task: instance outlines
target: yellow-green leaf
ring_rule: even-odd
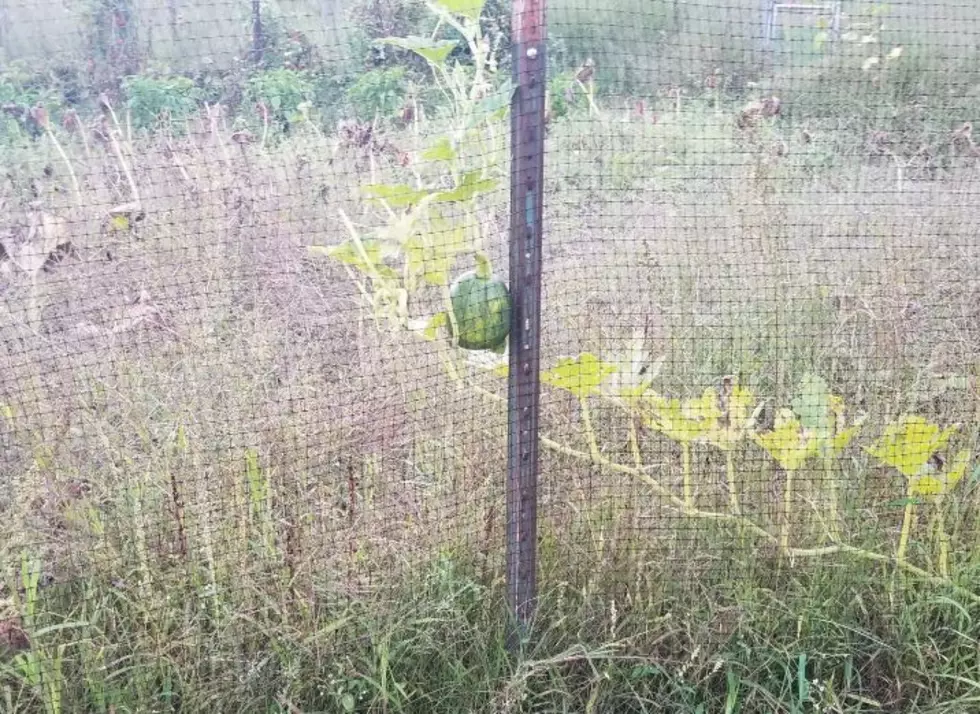
[[[719,418],[715,427],[707,436],[708,441],[724,450],[730,450],[745,437],[754,425],[758,409],[755,396],[751,390],[736,384],[732,388],[728,400],[727,425],[723,425],[724,413]]]
[[[843,430],[835,434],[830,443],[831,452],[835,455],[839,455],[860,431],[860,426],[854,426]]]
[[[447,202],[457,202],[469,200],[479,194],[488,192],[496,188],[500,183],[495,179],[480,179],[481,171],[477,170],[465,173],[458,186],[451,190],[439,192],[436,196],[436,201]]]
[[[449,325],[448,312],[442,311],[430,317],[422,331],[424,338],[428,340],[435,340],[438,336],[440,329]]]
[[[541,374],[541,380],[545,383],[557,388],[568,391],[580,398],[599,392],[599,387],[605,379],[616,371],[616,366],[601,360],[591,353],[583,353],[577,357],[571,358],[560,358],[556,367]]]
[[[923,473],[912,480],[911,490],[913,494],[927,498],[936,498],[950,493],[964,476],[971,457],[971,452],[967,450],[960,450],[957,454],[949,468],[942,472],[937,472],[927,464],[924,468]]]
[[[433,146],[422,152],[421,159],[432,161],[450,161],[456,158],[457,153],[448,137],[441,137]]]
[[[485,0],[434,0],[435,3],[451,13],[465,17],[471,20],[478,20],[483,10]]]
[[[646,401],[653,409],[653,416],[647,420],[648,425],[673,440],[683,443],[689,443],[717,431],[719,420],[722,415],[717,392],[710,388],[704,391],[701,397],[685,400],[664,398],[657,395],[648,395]]]
[[[937,425],[917,415],[904,415],[897,421],[887,426],[883,435],[872,447],[865,447],[869,453],[883,463],[894,468],[910,479],[917,477],[932,456],[944,447],[951,437],[958,430],[958,424],[943,430]]]
[[[395,37],[382,38],[374,41],[378,44],[393,46],[411,51],[419,55],[431,63],[437,65],[443,63],[451,52],[459,45],[456,41],[448,40],[434,41],[424,37],[412,36],[403,38]]]
[[[799,469],[812,457],[817,453],[819,442],[805,430],[797,417],[787,410],[782,410],[776,421],[774,429],[768,432],[757,434],[753,437],[757,444],[761,447],[786,471],[794,471]]]
[[[420,276],[427,284],[435,286],[443,286],[449,284],[449,272],[451,268],[454,255],[444,244],[436,244],[428,243],[418,236],[414,236],[403,243],[409,273],[414,276]]]
[[[421,201],[429,193],[406,184],[374,184],[361,187],[361,192],[369,200],[382,201],[392,207],[404,207],[413,205]]]
[[[352,239],[335,246],[308,246],[308,250],[311,254],[326,256],[353,267],[368,275],[389,278],[398,278],[397,272],[382,262],[382,246],[378,241],[367,239],[360,242],[360,248]]]

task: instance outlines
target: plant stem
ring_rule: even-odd
[[[681,442],[682,452],[683,480],[683,485],[684,505],[686,509],[694,510],[693,492],[691,470],[691,447],[688,441]]]
[[[599,449],[597,439],[592,423],[590,411],[588,403],[588,397],[583,395],[579,399],[581,407],[583,425],[589,448],[589,452],[593,461],[598,463],[602,460]]]
[[[451,292],[448,287],[444,287],[442,291],[443,302],[449,323],[451,335],[451,345],[454,349],[458,347],[459,333],[459,329],[453,308]]]
[[[781,525],[780,542],[780,547],[783,552],[788,554],[789,550],[789,531],[792,514],[792,493],[795,469],[784,469],[786,476],[785,484],[783,494],[783,520]]]
[[[632,454],[635,466],[639,469],[643,467],[641,452],[640,453],[639,444],[638,431],[636,425],[636,421],[632,415],[630,415],[629,420],[630,429],[629,430],[629,443],[631,454]]]
[[[945,528],[945,515],[941,498],[936,505],[937,509],[936,520],[936,533],[939,546],[938,563],[938,570],[941,576],[945,578],[949,578],[949,538]]]
[[[828,484],[830,504],[829,503],[830,519],[830,530],[832,537],[835,541],[839,539],[839,500],[837,482],[834,470],[833,456],[829,449],[824,455],[824,474]]]
[[[47,124],[45,127],[47,135],[54,145],[66,166],[73,188],[77,206],[82,207],[83,203],[79,183],[75,171],[69,158],[58,140],[51,129]]]
[[[740,515],[740,509],[737,492],[736,483],[736,474],[733,448],[726,450],[726,478],[729,495],[729,502],[732,513],[737,516]]]
[[[896,553],[896,561],[900,563],[905,563],[905,558],[911,530],[915,505],[910,483],[907,495],[907,502],[905,506],[903,520],[898,547]]]
[[[139,192],[130,167],[124,156],[115,132],[109,131],[108,133],[111,146],[116,157],[125,175],[130,188],[132,201],[141,206],[142,206]],[[114,111],[109,107],[113,122],[117,131],[122,135],[122,130]]]

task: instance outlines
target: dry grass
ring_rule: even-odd
[[[234,660],[258,702],[270,681],[289,691],[291,655],[316,674],[335,664],[317,632],[331,632],[338,602],[363,602],[379,627],[343,643],[380,656],[398,628],[368,593],[422,571],[421,613],[405,615],[416,671],[426,671],[458,629],[486,633],[486,693],[496,711],[517,711],[514,691],[530,685],[537,664],[499,680],[485,617],[497,600],[502,558],[506,415],[501,403],[447,380],[439,346],[377,328],[344,271],[305,250],[346,239],[338,209],[370,225],[355,188],[366,182],[412,180],[408,169],[304,127],[284,141],[237,143],[230,124],[200,120],[188,136],[121,137],[121,161],[112,146],[59,135],[79,181],[81,200],[75,203],[63,161],[49,137],[4,149],[21,187],[34,177],[44,207],[67,221],[74,253],[33,277],[4,261],[0,279],[0,469],[0,559],[13,574],[22,552],[33,552],[66,594],[50,617],[87,622],[93,632],[77,638],[118,657],[94,669],[115,672],[132,656],[157,657],[200,679],[182,683],[193,712],[214,705],[223,658]],[[641,330],[650,359],[664,358],[657,389],[689,397],[735,373],[769,402],[764,419],[789,401],[803,374],[817,371],[854,408],[871,415],[866,441],[887,421],[912,410],[944,424],[963,423],[958,446],[980,448],[980,280],[979,160],[943,141],[943,129],[978,119],[953,100],[910,137],[889,117],[887,155],[873,115],[830,117],[802,102],[769,126],[747,133],[734,125],[738,105],[711,93],[657,97],[650,86],[643,118],[607,97],[602,118],[575,115],[552,123],[548,134],[544,362],[588,350],[623,365],[628,342]],[[965,644],[976,640],[973,622],[923,636],[916,607],[947,623],[944,596],[901,580],[887,567],[831,558],[807,568],[725,526],[687,517],[634,478],[570,454],[588,451],[575,400],[549,390],[543,397],[543,435],[570,448],[544,451],[540,497],[542,581],[559,634],[543,634],[541,671],[567,674],[573,702],[595,701],[621,666],[635,695],[632,667],[605,651],[579,656],[575,644],[606,637],[674,672],[661,707],[689,701],[685,674],[717,693],[719,664],[755,633],[777,656],[795,656],[805,623],[829,662],[853,633],[868,650],[870,688],[896,706],[944,700],[944,693],[910,693],[891,677],[898,671],[930,683],[933,664],[889,650],[922,635],[924,652],[948,652],[948,670],[978,679]],[[902,485],[855,448],[841,461],[847,542],[890,554],[898,534]],[[743,509],[768,528],[779,526],[781,477],[757,449],[739,453]],[[976,591],[976,476],[957,498],[951,524],[956,582]],[[795,500],[794,537],[805,543],[821,534],[822,475],[809,472]],[[631,464],[627,425],[619,413],[597,402],[593,415],[605,460]],[[660,482],[679,494],[682,475],[677,447],[645,432],[641,456]],[[724,463],[698,450],[696,497],[702,508],[725,508]],[[506,258],[506,191],[486,200],[478,219],[496,265]],[[447,551],[475,568],[472,581],[451,576],[425,568]],[[106,219],[110,210],[136,198],[146,217],[117,232]],[[12,190],[0,226],[15,226],[26,208]],[[423,144],[415,133],[390,130],[388,138],[406,152]],[[500,381],[471,368],[473,379],[502,396]],[[915,562],[931,558],[924,520]],[[12,620],[0,610],[0,634],[14,642]],[[464,595],[483,604],[461,614],[452,609]],[[761,694],[748,711],[780,710]],[[571,648],[567,658],[551,659],[556,641]],[[963,682],[945,699],[974,696]],[[928,157],[917,152],[923,139],[934,140]]]
[[[311,133],[269,149],[233,143],[226,128],[185,139],[136,139],[127,148],[146,216],[131,232],[111,233],[99,216],[132,193],[110,151],[72,146],[86,209],[63,207],[78,255],[39,277],[34,290],[41,318],[29,322],[30,281],[20,272],[6,275],[2,401],[16,417],[5,425],[4,469],[16,475],[7,499],[9,550],[44,544],[45,560],[71,572],[126,565],[132,526],[144,530],[143,572],[155,578],[206,549],[232,569],[249,560],[245,452],[255,450],[270,486],[278,544],[291,543],[297,575],[327,567],[349,588],[382,569],[450,541],[498,552],[504,412],[478,395],[453,389],[432,346],[376,330],[342,271],[308,257],[304,246],[342,241],[336,210],[359,214],[354,189],[366,160]],[[967,198],[978,191],[976,162],[964,159],[936,180],[904,179],[899,192],[892,168],[867,155],[836,156],[832,167],[814,171],[809,161],[832,137],[804,140],[799,124],[779,121],[766,138],[742,136],[725,113],[696,105],[652,124],[607,117],[559,122],[550,136],[544,360],[590,350],[616,361],[637,328],[644,328],[650,357],[666,357],[661,385],[668,392],[693,394],[734,372],[763,394],[784,403],[805,371],[820,371],[845,397],[883,422],[903,411],[922,410],[942,422],[970,421],[974,407],[965,391],[935,394],[936,376],[966,375],[977,358],[977,218]],[[666,537],[675,556],[688,552],[668,521],[651,517],[646,496],[623,476],[600,474],[550,456],[545,465],[542,513],[548,528],[567,529],[581,517],[590,540],[589,511],[606,508],[614,543],[646,533]],[[551,392],[545,395],[545,434],[582,449],[574,409]],[[503,259],[505,208],[495,199],[484,216],[496,259]],[[672,473],[677,457],[655,438],[646,445],[650,460]],[[626,441],[615,416],[599,415],[614,444]],[[375,157],[375,181],[404,171]],[[410,149],[415,137],[393,137]],[[763,489],[766,477],[746,483]]]

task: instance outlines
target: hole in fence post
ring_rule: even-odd
[[[546,81],[545,14],[546,0],[514,0],[512,12],[513,70],[514,92],[511,109],[511,212],[509,281],[513,304],[509,350],[508,405],[508,445],[506,573],[508,602],[513,620],[508,645],[516,651],[524,640],[534,612],[537,593],[536,579],[538,446],[539,442],[538,426],[540,379],[540,295],[541,289],[545,91]]]

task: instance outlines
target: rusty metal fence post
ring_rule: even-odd
[[[506,561],[508,600],[520,635],[532,618],[536,600],[537,490],[539,446],[538,423],[540,384],[540,361],[539,357],[541,298],[544,130],[546,77],[545,16],[546,0],[514,0],[512,14],[513,79],[515,87],[511,115],[511,211],[509,281],[513,304],[509,351],[508,420],[507,532]]]

